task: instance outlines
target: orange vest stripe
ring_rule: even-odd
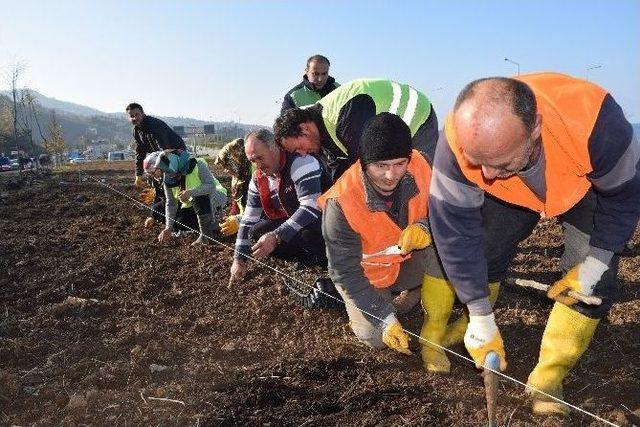
[[[354,231],[360,235],[362,243],[363,257],[361,264],[365,274],[373,287],[384,288],[393,285],[397,279],[400,269],[400,263],[408,259],[410,255],[403,256],[396,254],[380,254],[389,248],[397,245],[402,230],[393,222],[386,212],[371,212],[367,205],[363,180],[361,175],[362,171],[361,165],[358,160],[335,182],[333,186],[318,199],[319,206],[323,210],[328,199],[336,199],[342,210],[348,223]],[[414,223],[420,219],[426,218],[428,211],[428,192],[431,176],[431,169],[424,157],[418,151],[413,150],[407,171],[415,178],[419,193],[410,200],[408,206],[408,224]]]
[[[501,200],[536,211],[547,217],[557,216],[569,210],[583,198],[591,186],[585,174],[592,171],[588,147],[588,141],[607,91],[594,84],[559,73],[540,73],[519,76],[517,79],[527,84],[535,94],[538,113],[542,115],[542,142],[545,159],[546,201],[542,201],[536,196],[519,176],[515,175],[505,179],[497,179],[488,182],[484,180],[480,167],[468,163],[457,140],[451,113],[447,118],[445,125],[445,132],[449,144],[465,177],[483,190]]]

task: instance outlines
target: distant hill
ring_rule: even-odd
[[[87,116],[78,115],[64,110],[52,109],[37,104],[36,110],[40,127],[45,138],[49,137],[48,128],[54,113],[61,127],[62,133],[69,147],[74,147],[82,136],[89,142],[93,140],[103,140],[117,144],[123,148],[127,146],[131,137],[131,127],[126,120],[113,117],[103,113],[99,115]],[[31,130],[35,143],[39,145],[43,142],[39,130],[33,120],[30,120]],[[0,94],[0,111],[11,106],[13,101],[8,97]],[[23,121],[21,117],[19,122],[22,127]]]
[[[29,91],[38,103],[41,106],[47,109],[52,109],[57,111],[83,116],[105,115],[108,114],[96,109],[82,105],[70,102],[62,101],[52,97],[45,96],[34,90],[29,89]],[[11,98],[11,91],[5,90],[0,92],[0,94]]]
[[[36,101],[38,114],[43,133],[48,137],[48,125],[54,112],[60,124],[65,139],[69,147],[75,146],[80,138],[84,137],[87,141],[100,140],[116,143],[120,146],[126,147],[132,139],[132,130],[124,112],[108,113],[87,106],[60,100],[46,96],[36,91],[29,89],[29,91]],[[186,117],[176,117],[154,116],[163,120],[170,126],[193,126],[200,127],[206,124],[215,124],[217,133],[229,135],[229,139],[238,135],[243,135],[250,129],[258,127],[257,125],[239,124],[232,122],[212,122]],[[11,105],[11,91],[0,91],[0,108],[4,105]],[[39,132],[33,129],[33,133],[38,144],[40,143]]]
[[[46,109],[56,110],[57,113],[67,113],[83,117],[104,116],[109,116],[115,118],[119,118],[126,120],[125,112],[119,112],[107,113],[91,107],[75,103],[59,100],[53,97],[49,97],[38,92],[32,89],[28,89],[39,105]],[[210,124],[213,122],[185,117],[175,117],[155,116],[167,122],[171,126],[202,126],[205,124]],[[0,94],[11,98],[11,91],[3,90]]]

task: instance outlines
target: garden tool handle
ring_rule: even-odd
[[[492,351],[487,354],[485,359],[483,376],[484,380],[485,391],[487,407],[488,427],[497,427],[496,410],[497,404],[498,382],[497,374],[492,371],[498,371],[500,367],[500,357],[496,352]]]
[[[541,290],[546,292],[551,286],[532,280],[524,279],[507,279],[508,284],[513,284],[524,287],[530,287],[536,289]],[[595,296],[591,296],[585,295],[577,291],[569,290],[567,293],[568,296],[589,305],[602,305],[602,298]]]

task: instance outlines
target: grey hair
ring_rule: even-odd
[[[268,146],[268,148],[272,150],[278,147],[275,141],[274,134],[269,130],[265,128],[260,128],[251,131],[245,136],[244,140],[247,141],[251,137],[255,138],[262,143]]]

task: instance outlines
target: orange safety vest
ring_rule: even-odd
[[[515,78],[525,83],[532,89],[536,99],[538,113],[542,115],[542,142],[545,159],[546,199],[543,203],[517,174],[508,178],[485,181],[480,167],[468,163],[457,141],[451,113],[447,118],[445,125],[445,133],[450,146],[465,177],[485,191],[501,200],[539,212],[542,216],[553,217],[568,211],[583,198],[591,186],[586,176],[592,170],[588,147],[588,141],[607,92],[596,85],[580,79],[557,73],[540,73],[519,76]]]
[[[400,269],[400,263],[410,258],[410,254],[404,256],[400,255],[397,246],[402,231],[386,212],[370,211],[367,205],[360,161],[357,161],[335,182],[333,186],[318,199],[319,207],[324,210],[327,199],[337,199],[348,223],[354,231],[360,235],[362,243],[363,257],[361,263],[365,274],[373,287],[380,288],[385,288],[394,284],[397,279]],[[408,203],[408,224],[412,224],[421,219],[426,218],[428,211],[428,192],[431,176],[431,168],[419,151],[413,150],[407,171],[412,174],[420,191]]]

